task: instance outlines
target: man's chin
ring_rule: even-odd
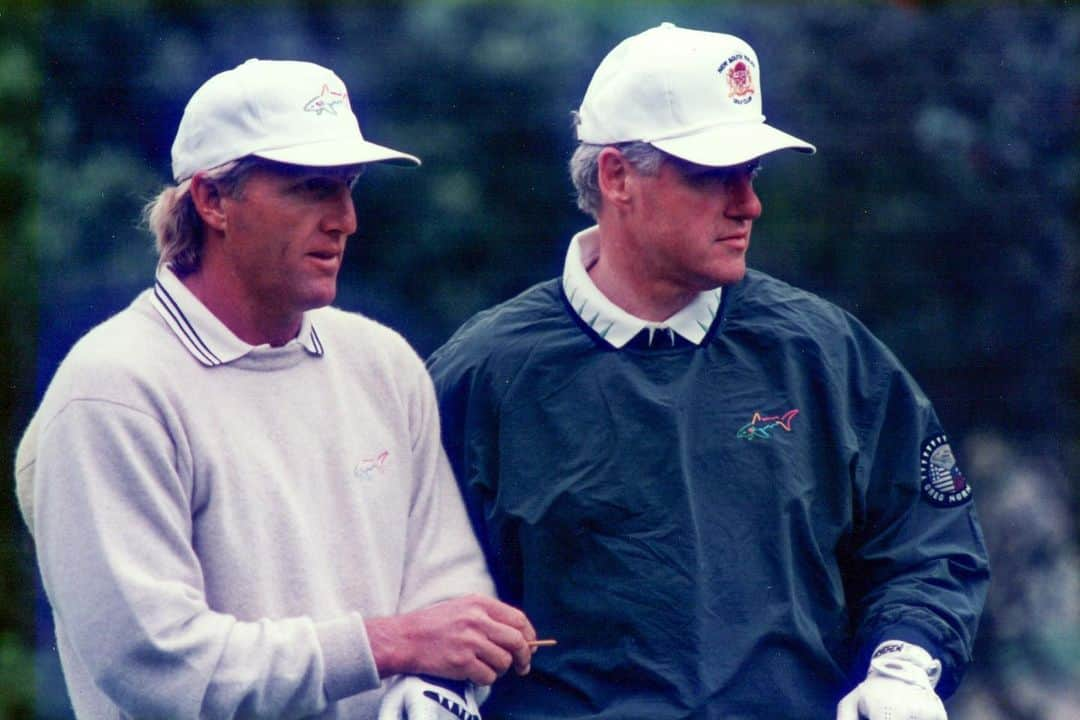
[[[744,263],[737,267],[727,268],[722,272],[716,274],[713,279],[714,283],[713,288],[730,286],[740,283],[745,276],[747,271],[747,267]]]
[[[327,306],[333,303],[336,297],[336,285],[331,288],[320,289],[312,292],[305,303],[305,310],[313,310]]]

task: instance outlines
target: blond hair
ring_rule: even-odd
[[[169,265],[178,276],[182,277],[196,271],[200,267],[205,236],[205,227],[196,209],[190,193],[191,179],[186,179],[178,184],[164,187],[143,209],[143,221],[154,237],[160,265]],[[239,196],[244,181],[251,170],[264,161],[250,156],[232,161],[203,172],[203,177],[215,183],[223,196]]]

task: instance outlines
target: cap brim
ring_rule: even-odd
[[[255,156],[283,163],[315,167],[326,167],[372,163],[388,163],[404,165],[420,165],[422,161],[416,156],[363,140],[348,139],[346,140],[330,140],[283,148],[252,152]]]
[[[652,145],[672,155],[699,165],[718,167],[737,165],[776,151],[789,149],[811,154],[817,149],[811,144],[763,123],[718,126],[690,135],[651,141]]]

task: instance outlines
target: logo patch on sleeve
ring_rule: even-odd
[[[924,441],[920,455],[921,487],[922,496],[932,505],[945,508],[958,506],[970,500],[973,491],[959,468],[946,436],[942,434],[930,438]]]

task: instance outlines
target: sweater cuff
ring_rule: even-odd
[[[324,689],[329,703],[358,693],[378,688],[381,683],[370,646],[362,616],[356,612],[343,618],[315,623],[315,630],[322,649],[325,670]]]

